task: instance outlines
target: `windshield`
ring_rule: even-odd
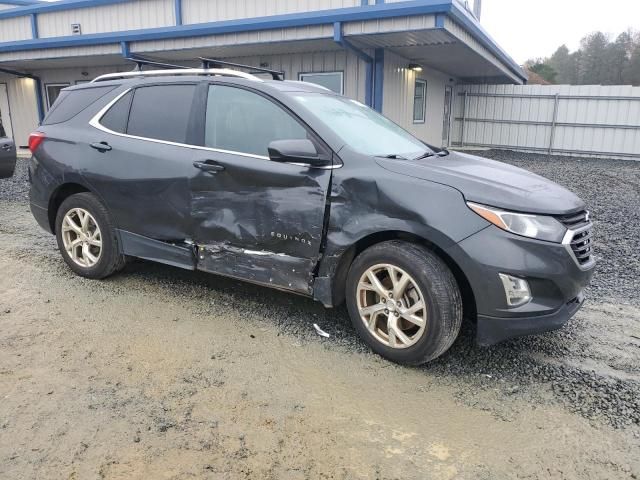
[[[432,151],[423,143],[394,123],[372,109],[356,101],[344,97],[322,94],[312,94],[306,93],[294,95],[295,99],[313,113],[350,147],[356,151],[363,154],[382,157],[391,156],[413,159]]]

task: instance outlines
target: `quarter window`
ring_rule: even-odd
[[[315,73],[299,73],[299,79],[300,81],[312,83],[322,86],[338,94],[344,94],[343,72],[317,72]]]
[[[414,100],[413,123],[425,123],[426,111],[426,102],[427,82],[424,80],[416,79],[415,83]]]
[[[307,135],[306,129],[293,117],[281,107],[259,94],[240,88],[217,85],[210,85],[208,95],[205,134],[205,143],[207,147],[262,156],[268,156],[268,146],[272,141],[281,140],[306,139]]]
[[[126,133],[127,129],[127,125],[133,92],[130,91],[116,102],[101,119],[100,122],[103,126],[114,132],[121,133]]]
[[[135,136],[178,143],[187,143],[187,135],[196,85],[163,85],[159,86],[142,87],[135,90],[128,121],[127,134]]]

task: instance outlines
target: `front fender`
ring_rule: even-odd
[[[350,264],[358,245],[376,243],[376,239],[386,240],[390,237],[404,234],[421,240],[445,251],[466,238],[487,227],[487,222],[467,208],[463,195],[456,189],[443,185],[391,172],[381,175],[377,168],[370,177],[358,171],[346,178],[341,178],[339,170],[333,184],[330,199],[329,217],[324,254],[320,262],[313,295],[326,305],[335,304],[327,298],[334,298],[335,285],[341,283],[346,274],[343,270],[345,262]]]

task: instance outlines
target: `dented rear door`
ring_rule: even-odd
[[[309,293],[322,242],[326,202],[332,169],[318,169],[269,161],[267,147],[272,140],[311,138],[321,150],[325,148],[298,119],[276,102],[260,93],[234,86],[210,85],[207,93],[204,149],[197,152],[193,167],[197,173],[191,179],[193,238],[198,248],[198,269],[304,293]]]

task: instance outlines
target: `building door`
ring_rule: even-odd
[[[453,90],[453,86],[445,86],[444,110],[443,125],[442,146],[446,148],[450,143],[451,114],[452,110]]]
[[[12,126],[11,122],[8,98],[7,85],[0,82],[0,137],[4,137],[13,138]]]

